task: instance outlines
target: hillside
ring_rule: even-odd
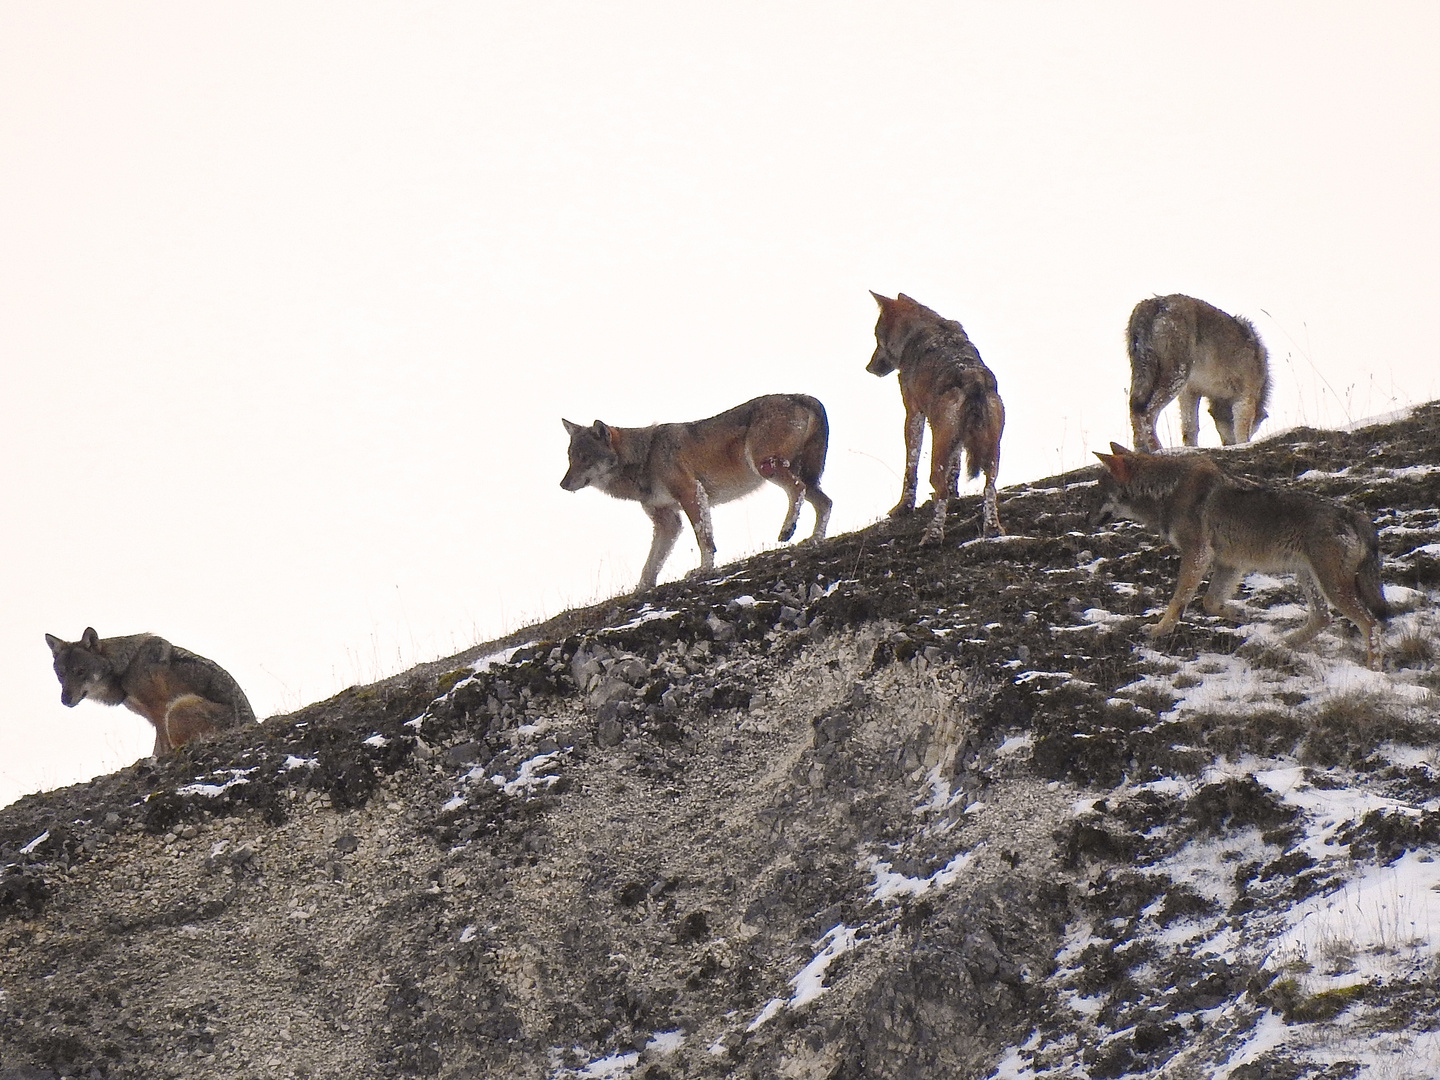
[[[1386,630],[1386,671],[1366,672],[1359,637],[1341,620],[1302,651],[1277,642],[1303,615],[1295,583],[1254,574],[1241,591],[1247,624],[1228,626],[1198,611],[1157,651],[1139,628],[1172,594],[1178,558],[1138,525],[1086,530],[1096,468],[1002,491],[1007,538],[974,541],[977,498],[957,505],[941,551],[916,547],[925,515],[727,565],[715,575],[569,613],[503,641],[82,785],[26,798],[0,813],[0,1078],[213,1078],[861,1078],[1430,1078],[1440,1057],[1440,788],[1436,601],[1440,572],[1440,405],[1349,433],[1304,430],[1222,454],[1228,469],[1352,499],[1377,517],[1390,596],[1405,609]]]

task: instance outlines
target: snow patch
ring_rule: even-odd
[[[821,949],[808,965],[788,981],[795,991],[788,1000],[778,997],[771,999],[745,1030],[752,1033],[774,1017],[783,1007],[798,1008],[816,999],[829,989],[824,984],[825,973],[833,962],[856,946],[856,929],[839,924],[814,944]]]
[[[944,867],[925,878],[915,878],[891,871],[891,862],[883,861],[875,856],[870,856],[860,864],[874,875],[875,880],[871,887],[872,899],[880,902],[902,896],[919,896],[933,888],[942,889],[952,883],[983,847],[983,843],[972,850],[955,855]]]

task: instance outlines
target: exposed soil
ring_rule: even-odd
[[[1137,525],[1087,532],[1093,468],[1003,491],[1004,539],[976,541],[978,498],[960,500],[941,548],[917,547],[927,514],[724,566],[718,574],[575,611],[449,659],[78,786],[26,798],[0,813],[0,1078],[468,1077],[929,1077],[1214,1075],[1266,1013],[1317,1025],[1354,1008],[1420,1026],[1439,1004],[1420,975],[1338,997],[1279,990],[1260,954],[1225,956],[1163,945],[1185,926],[1232,926],[1239,936],[1338,886],[1348,871],[1310,852],[1302,812],[1235,764],[1252,758],[1296,764],[1313,784],[1347,784],[1417,807],[1440,794],[1427,715],[1348,699],[1311,700],[1299,678],[1319,665],[1363,658],[1363,645],[1342,620],[1298,654],[1193,609],[1159,652],[1139,632],[1171,595],[1178,558]],[[1386,580],[1432,597],[1439,580],[1440,480],[1440,455],[1440,408],[1427,405],[1402,422],[1348,433],[1305,431],[1223,454],[1225,467],[1256,478],[1288,478],[1365,507],[1381,525]],[[1440,846],[1440,810],[1361,814],[1334,835],[1351,860],[1381,865]],[[1217,656],[1272,673],[1290,697],[1209,713],[1184,704],[1185,682]],[[1389,667],[1415,687],[1434,679],[1434,642],[1388,637]],[[1207,843],[1234,849],[1223,888],[1178,875],[1176,860]],[[1356,1075],[1286,1054],[1288,1073],[1260,1054],[1234,1065],[1231,1077]],[[1249,591],[1252,608],[1304,603],[1297,588]],[[1389,751],[1397,744],[1431,754],[1427,765]],[[475,659],[520,646],[477,673]]]

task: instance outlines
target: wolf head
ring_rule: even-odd
[[[927,318],[934,320],[940,316],[901,292],[892,300],[871,291],[881,310],[875,329],[877,345],[866,370],[877,376],[884,376],[897,369],[905,345]]]
[[[577,491],[592,484],[598,484],[612,474],[619,465],[619,457],[614,448],[609,427],[598,420],[590,427],[584,427],[562,418],[562,422],[570,436],[568,470],[561,482],[561,487],[568,491]]]
[[[1117,443],[1111,442],[1111,455],[1095,453],[1108,470],[1100,475],[1097,499],[1087,517],[1087,523],[1092,529],[1118,518],[1125,518],[1146,523],[1152,520],[1158,500],[1144,492],[1140,483],[1143,466],[1141,459],[1151,456],[1136,453]]]
[[[47,633],[45,637],[54,659],[54,669],[62,687],[61,700],[64,706],[73,707],[86,698],[106,704],[117,704],[125,698],[111,660],[99,652],[100,644],[96,630],[87,627],[78,642],[67,642]]]
[[[1207,456],[1196,453],[1156,454],[1133,451],[1112,441],[1110,455],[1095,453],[1107,470],[1100,478],[1098,499],[1087,518],[1091,528],[1120,516],[1165,531],[1167,522],[1173,515],[1178,489],[1204,475],[1219,476],[1222,472]]]

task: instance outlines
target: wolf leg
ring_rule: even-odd
[[[1302,569],[1297,574],[1298,583],[1306,596],[1309,613],[1307,620],[1301,627],[1287,635],[1284,639],[1285,644],[1293,647],[1305,644],[1311,640],[1332,621],[1328,602],[1313,572],[1309,569]]]
[[[1161,620],[1157,623],[1143,628],[1146,635],[1153,639],[1165,635],[1174,629],[1186,607],[1196,593],[1213,558],[1213,553],[1207,547],[1188,552],[1183,552],[1176,591]]]
[[[921,546],[942,541],[949,500],[958,483],[957,476],[962,445],[955,425],[947,423],[936,426],[932,421],[932,459],[931,480],[934,514],[921,539]]]
[[[1240,606],[1229,603],[1236,588],[1244,575],[1244,571],[1238,567],[1216,564],[1203,600],[1203,608],[1207,614],[1238,620],[1241,615]]]
[[[1152,453],[1159,451],[1159,442],[1156,430],[1156,421],[1160,410],[1146,407],[1132,411],[1132,430],[1135,449],[1143,452]]]
[[[918,465],[923,443],[924,428],[926,419],[924,414],[908,407],[904,431],[906,446],[906,471],[902,487],[902,495],[898,504],[888,512],[891,517],[901,516],[912,512],[915,504],[918,478]]]
[[[1183,446],[1198,446],[1198,438],[1199,424],[1198,420],[1200,395],[1186,387],[1179,394],[1179,404]]]
[[[716,546],[714,540],[710,501],[701,481],[697,478],[689,492],[680,492],[680,503],[691,523],[695,533],[701,557],[700,572],[708,571],[714,569]]]
[[[682,528],[680,513],[672,506],[644,508],[653,523],[653,536],[651,549],[643,568],[637,592],[644,591],[655,586],[660,570],[670,554]]]
[[[982,525],[983,535],[990,537],[1003,536],[1005,533],[998,516],[998,497],[993,474],[987,470],[985,475],[986,480],[982,502]]]
[[[814,542],[824,539],[833,507],[833,501],[815,485],[809,485],[805,497],[811,504],[816,514],[815,526],[809,539]]]
[[[789,541],[794,534],[800,510],[806,497],[807,491],[805,483],[791,470],[789,460],[776,457],[767,457],[756,463],[756,472],[786,492],[788,503],[787,513],[778,537],[779,542]]]

